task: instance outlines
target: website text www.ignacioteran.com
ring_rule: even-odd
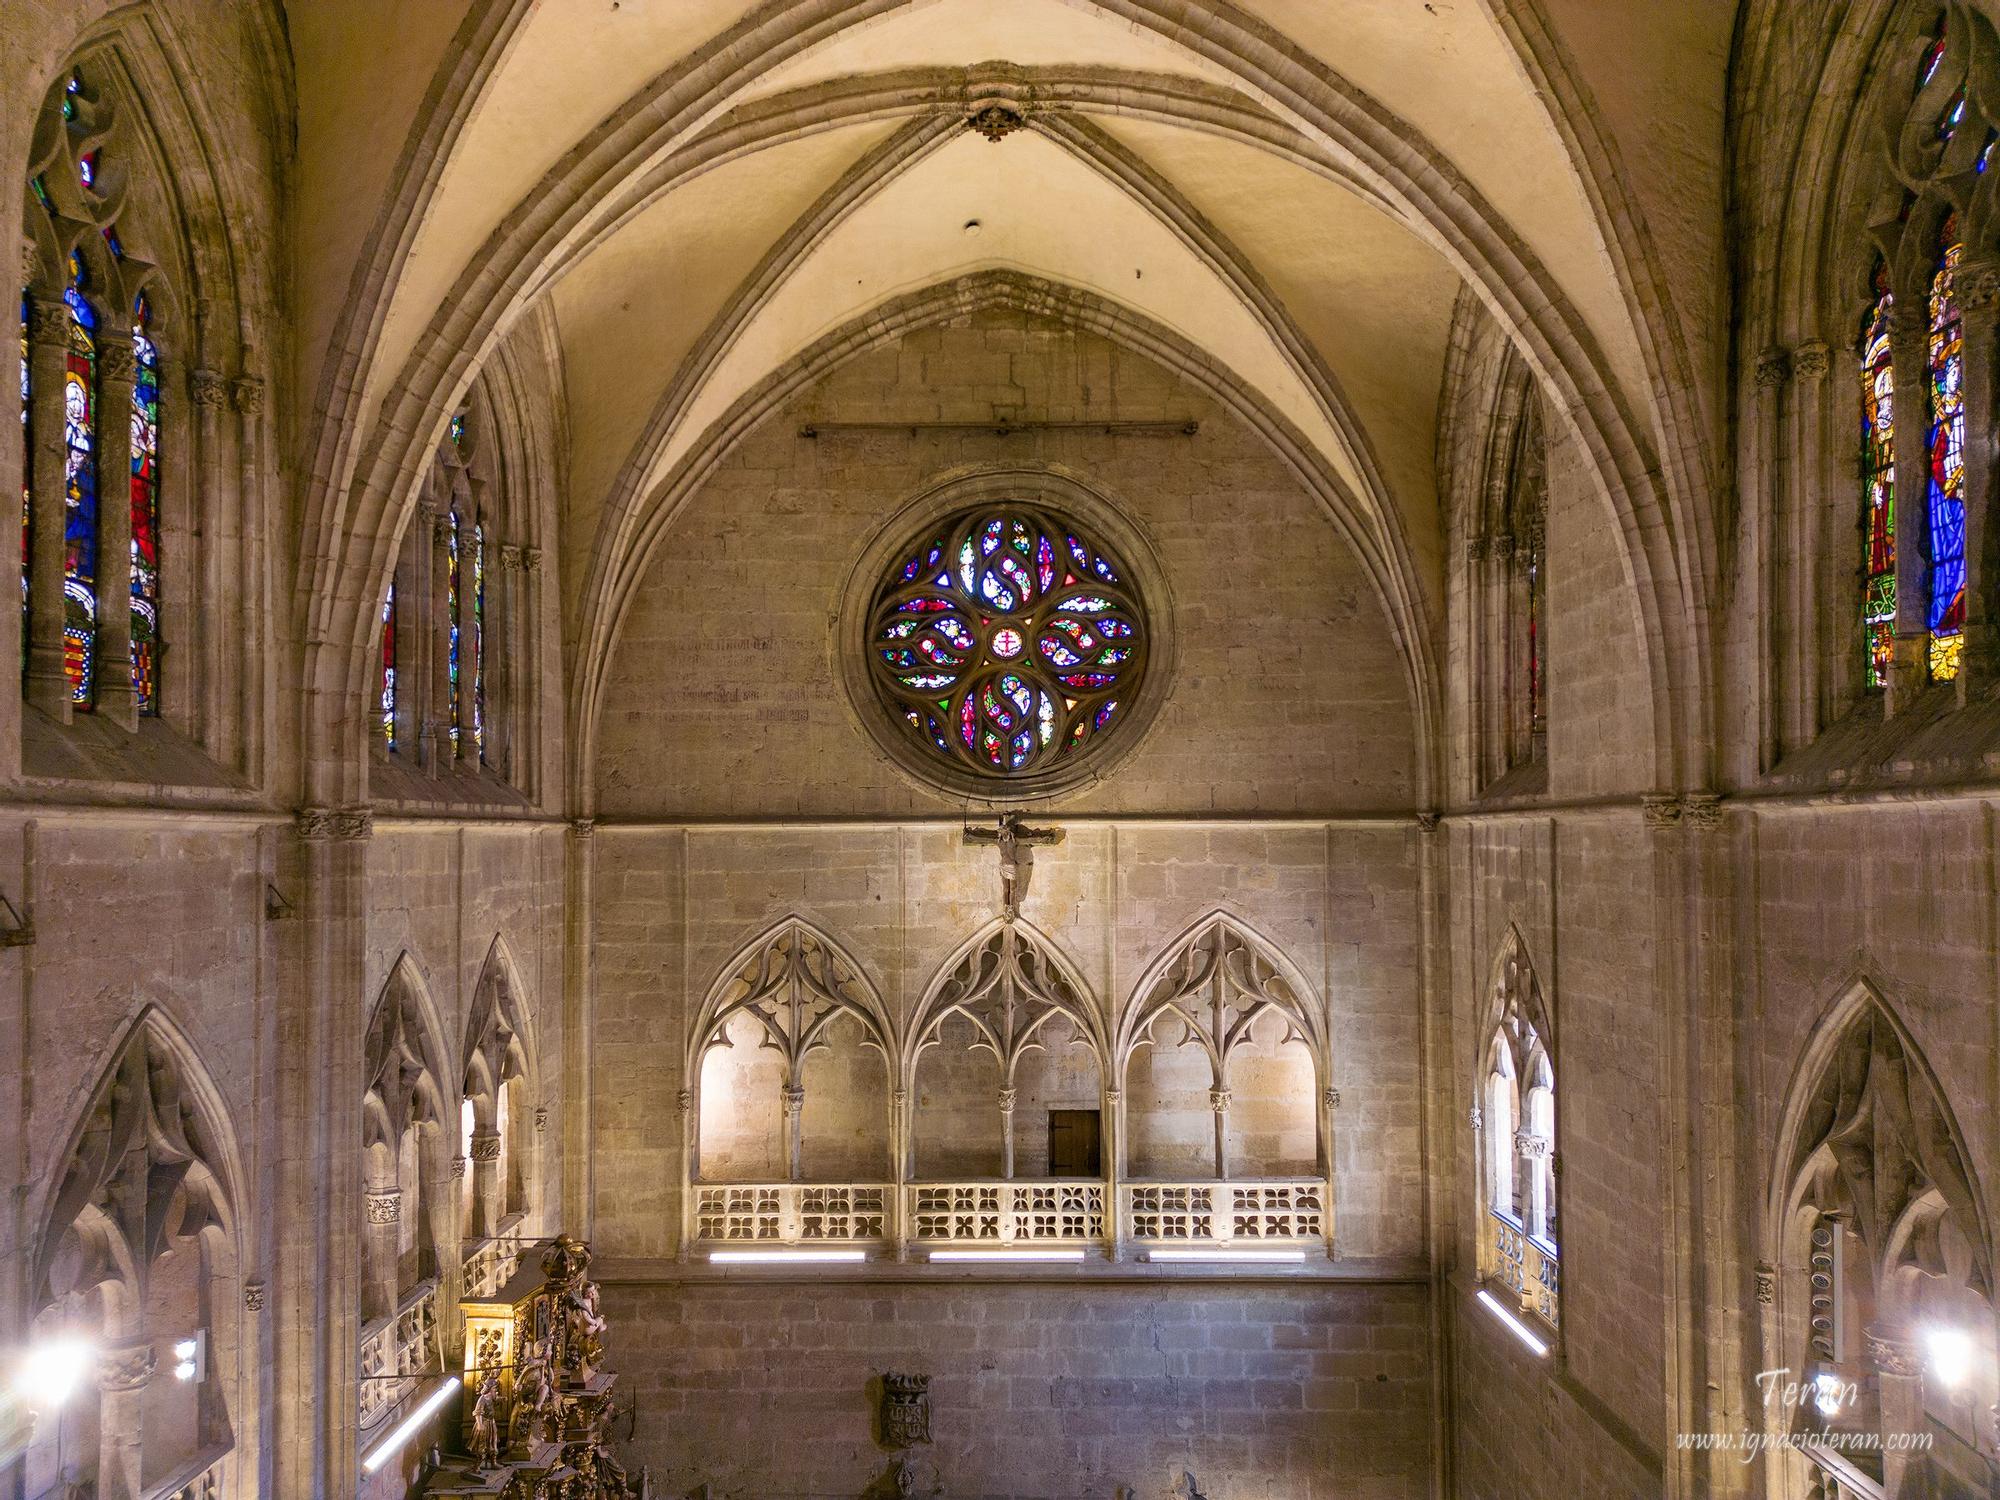
[[[1767,1411],[1780,1414],[1774,1430],[1679,1433],[1675,1445],[1681,1451],[1735,1452],[1747,1463],[1761,1453],[1781,1448],[1844,1454],[1875,1452],[1915,1452],[1931,1450],[1935,1436],[1928,1432],[1892,1432],[1820,1430],[1797,1424],[1795,1413],[1809,1405],[1823,1419],[1831,1419],[1857,1402],[1860,1393],[1857,1385],[1824,1371],[1806,1380],[1795,1380],[1789,1368],[1761,1371],[1755,1378]]]

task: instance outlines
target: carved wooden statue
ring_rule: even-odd
[[[498,1370],[489,1367],[483,1375],[474,1408],[472,1440],[473,1456],[480,1472],[497,1466],[501,1449],[500,1416],[501,1393]]]

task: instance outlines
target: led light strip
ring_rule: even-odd
[[[1306,1253],[1301,1249],[1257,1248],[1187,1247],[1150,1249],[1145,1253],[1145,1260],[1152,1262],[1232,1263],[1303,1264]]]
[[[929,1260],[933,1262],[1075,1262],[1085,1260],[1086,1252],[1082,1249],[1036,1248],[1032,1249],[940,1249],[929,1252]]]
[[[455,1374],[447,1377],[387,1439],[363,1460],[363,1469],[372,1474],[380,1469],[422,1426],[443,1403],[460,1381],[460,1377]]]
[[[1477,1299],[1483,1304],[1504,1324],[1538,1357],[1548,1355],[1548,1345],[1531,1331],[1527,1325],[1505,1307],[1489,1292],[1482,1289],[1477,1294]]]
[[[866,1252],[859,1249],[801,1249],[797,1250],[714,1250],[708,1258],[714,1264],[794,1264],[817,1263],[858,1263],[867,1260]]]

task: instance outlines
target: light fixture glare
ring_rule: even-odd
[[[459,1382],[460,1376],[453,1374],[447,1376],[404,1422],[397,1427],[381,1444],[363,1459],[362,1465],[365,1471],[372,1474],[380,1469],[423,1425],[442,1404]]]
[[[1032,1248],[1028,1249],[940,1249],[929,1252],[929,1260],[933,1262],[973,1262],[996,1263],[1027,1262],[1081,1262],[1087,1253],[1081,1248]]]
[[[1523,1322],[1487,1291],[1482,1290],[1477,1293],[1477,1299],[1484,1305],[1538,1357],[1546,1356],[1549,1346]]]
[[[84,1379],[95,1351],[89,1342],[77,1337],[58,1337],[34,1345],[27,1352],[16,1378],[17,1389],[30,1406],[39,1410],[52,1410],[64,1404]]]
[[[860,1263],[867,1259],[866,1251],[859,1249],[810,1249],[774,1250],[716,1250],[710,1252],[709,1259],[713,1264],[800,1264],[823,1263]]]
[[[1945,1326],[1931,1326],[1925,1334],[1932,1370],[1947,1389],[1956,1389],[1964,1384],[1971,1375],[1974,1361],[1974,1342],[1964,1330]]]
[[[1204,1247],[1166,1247],[1148,1250],[1145,1258],[1151,1262],[1300,1264],[1305,1261],[1304,1249]]]

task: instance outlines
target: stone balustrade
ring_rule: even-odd
[[[1181,1246],[1259,1246],[1284,1247],[1324,1245],[1327,1238],[1326,1183],[1317,1179],[1260,1179],[1201,1182],[1130,1181],[1119,1184],[1121,1220],[1125,1238],[1138,1245]]]
[[[1524,1311],[1531,1312],[1552,1330],[1560,1327],[1559,1257],[1555,1246],[1529,1233],[1509,1218],[1489,1209],[1485,1221],[1487,1279],[1506,1287]]]

